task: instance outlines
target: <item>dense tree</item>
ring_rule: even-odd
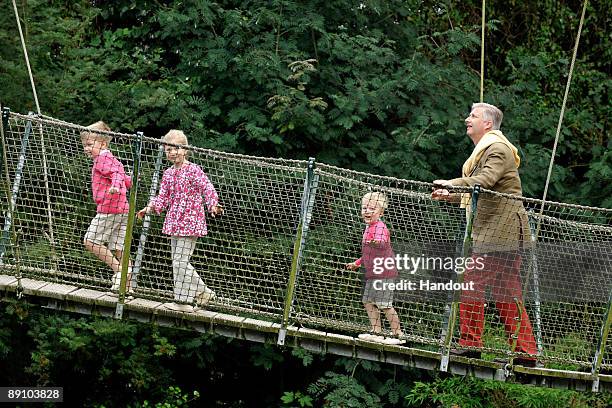
[[[310,155],[329,163],[382,174],[424,181],[455,176],[470,148],[462,122],[471,103],[479,98],[480,1],[321,1],[222,1],[218,2],[125,0],[115,1],[20,1],[19,6],[43,112],[83,125],[102,118],[118,129],[157,135],[174,126],[186,130],[197,145],[252,154],[304,158]],[[519,147],[525,160],[521,172],[527,196],[541,197],[581,8],[581,1],[512,2],[511,6],[493,3],[488,5],[487,22],[485,99],[502,107],[506,115],[504,130]],[[611,0],[590,3],[554,169],[550,199],[610,207],[612,203],[612,160],[608,135],[610,43],[608,34]],[[14,20],[8,2],[1,16],[1,102],[16,111],[32,110],[33,105]]]

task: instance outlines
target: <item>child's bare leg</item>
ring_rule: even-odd
[[[123,260],[123,250],[114,250],[114,253],[117,260],[119,260],[120,264],[122,264]],[[131,259],[129,259],[128,264],[129,268],[133,266],[133,263]]]
[[[133,278],[133,276],[131,272],[131,269],[128,269],[127,282],[127,286],[128,292],[133,291],[135,286],[136,286],[135,282],[132,282]],[[120,271],[121,271],[123,263],[123,254],[124,254],[123,250],[117,249],[113,251],[117,260],[119,260],[120,266]],[[132,268],[133,267],[133,263],[131,259],[129,259],[128,262],[128,268]]]
[[[397,313],[393,307],[389,308],[383,309],[385,315],[390,324],[391,331],[393,335],[400,336],[404,334],[401,330],[399,317]]]
[[[105,263],[116,273],[120,273],[121,269],[121,266],[119,261],[114,255],[106,246],[86,240],[84,242],[85,247],[99,259]]]
[[[368,315],[372,329],[373,333],[381,333],[382,330],[381,323],[380,311],[376,305],[372,303],[364,303],[364,306]]]

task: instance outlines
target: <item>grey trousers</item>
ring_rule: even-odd
[[[194,268],[189,262],[195,248],[197,237],[171,237],[172,262],[174,282],[174,300],[189,303],[193,302],[195,296],[203,292],[210,292]]]

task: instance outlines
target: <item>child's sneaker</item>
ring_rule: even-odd
[[[174,311],[181,312],[190,313],[194,312],[194,307],[190,305],[171,302],[167,303],[164,303],[162,306],[167,309]]]
[[[367,341],[380,341],[385,338],[382,337],[380,332],[379,332],[369,331],[371,332],[359,334],[358,337],[359,339]]]
[[[206,287],[204,290],[196,295],[195,299],[198,306],[206,306],[208,303],[216,298],[216,295],[214,291]]]
[[[133,277],[132,270],[133,270],[131,266],[128,267],[127,278],[127,284],[126,282],[127,288],[127,293],[133,296],[135,288],[132,288],[132,275]]]
[[[121,279],[121,273],[117,273],[113,275],[112,282],[111,291],[118,291],[120,287]],[[134,289],[131,288],[132,268],[133,267],[128,267],[127,278],[127,283],[126,281],[127,289],[127,293],[132,294],[134,293]]]
[[[385,338],[383,342],[386,344],[393,345],[398,345],[407,344],[406,340],[403,338],[404,334],[402,331],[398,332],[389,336],[385,336]]]
[[[121,278],[121,273],[116,273],[113,275],[112,282],[111,291],[118,291],[120,286]]]
[[[407,342],[404,340],[399,338],[393,337],[386,337],[385,339],[384,337],[383,343],[390,345],[399,345],[404,344]]]

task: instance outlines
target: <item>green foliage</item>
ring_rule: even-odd
[[[198,391],[193,391],[191,395],[187,393],[183,393],[180,387],[175,386],[171,386],[167,388],[165,397],[162,401],[158,402],[153,405],[146,400],[141,404],[143,405],[138,404],[134,405],[134,408],[140,408],[138,407],[149,408],[147,407],[162,408],[187,407],[191,404],[190,403],[199,399],[200,395]]]
[[[471,148],[462,123],[471,102],[478,99],[480,1],[447,2],[376,0],[358,3],[347,1],[230,1],[211,2],[165,0],[157,3],[140,0],[50,2],[31,0],[18,4],[43,113],[84,125],[104,118],[115,129],[127,132],[142,130],[149,136],[161,135],[171,127],[185,130],[194,144],[234,152],[295,158],[317,157],[319,161],[365,171],[418,180],[455,177]],[[174,386],[173,374],[187,366],[212,383],[222,377],[240,376],[231,369],[262,370],[268,375],[291,361],[290,357],[271,346],[255,345],[224,366],[215,358],[227,344],[206,335],[167,334],[157,329],[112,321],[33,315],[23,302],[8,303],[0,317],[0,360],[8,366],[27,368],[13,377],[22,384],[48,385],[61,378],[80,379],[82,384],[97,384],[90,396],[78,389],[68,390],[88,403],[110,397],[110,403],[161,401],[157,406],[185,405],[198,395]],[[488,4],[485,99],[500,106],[505,112],[504,130],[524,157],[520,171],[526,195],[540,197],[553,146],[581,2],[543,0],[529,1]],[[612,143],[608,137],[611,42],[608,34],[610,1],[590,2],[555,162],[549,199],[612,207]],[[401,404],[403,394],[411,405],[484,406],[607,406],[609,398],[452,378],[425,384],[396,379],[396,372],[373,362],[337,359],[334,367],[345,374],[330,372],[317,379],[285,388],[294,390],[311,383],[307,391],[285,392],[282,402],[302,406],[373,406]],[[0,16],[1,104],[23,113],[35,109],[10,4],[6,3]],[[93,207],[74,208],[74,202],[84,202],[82,187],[66,186],[66,201],[56,203],[58,211],[72,211],[83,226]],[[24,244],[24,260],[33,264],[54,262],[45,240]],[[16,214],[22,238],[39,228],[43,207],[31,215]],[[555,353],[590,353],[579,336],[560,340]],[[291,240],[271,227],[269,244],[282,263],[282,249],[291,246]],[[83,165],[50,150],[58,167],[84,176]],[[249,237],[234,246],[235,256],[261,249],[259,237]],[[318,370],[310,352],[296,348],[291,355],[300,367]],[[82,262],[83,249],[74,247],[61,262]],[[336,251],[339,260],[355,249],[358,237]],[[501,344],[505,335],[494,330],[487,333],[487,344]],[[328,231],[320,227],[311,232],[324,246]],[[65,236],[75,229],[73,223],[55,226]],[[324,261],[313,257],[309,266],[314,271]],[[499,405],[485,405],[487,397]]]
[[[208,2],[167,0],[161,5],[140,0],[121,0],[106,4],[82,0],[67,3],[32,0],[19,6],[43,112],[69,121],[86,124],[103,118],[114,128],[129,132],[141,130],[154,137],[173,127],[184,129],[196,145],[244,153],[301,158],[316,156],[319,161],[402,178],[425,180],[455,177],[471,148],[462,123],[470,104],[479,98],[479,41],[480,1],[469,0],[461,3],[406,1],[333,2],[276,0],[272,2]],[[498,104],[505,112],[504,130],[524,156],[521,172],[526,194],[541,197],[564,90],[580,9],[578,2],[514,2],[510,13],[501,3],[487,7],[486,69],[485,100]],[[609,1],[589,3],[550,191],[550,199],[609,206],[611,170],[610,141],[607,135],[610,45],[607,33]],[[2,103],[21,113],[34,109],[13,16],[8,8],[0,17]]]
[[[271,370],[274,364],[279,363],[283,361],[283,356],[275,351],[274,347],[268,344],[261,345],[257,344],[252,346],[251,347],[251,361],[255,367],[261,366],[267,370]]]
[[[333,372],[328,372],[322,377],[308,387],[308,392],[320,401],[327,407],[334,408],[359,407],[379,407],[381,402],[379,397],[375,394],[367,391],[364,386],[351,376],[338,374]]]
[[[313,354],[309,351],[303,348],[299,347],[295,347],[291,349],[291,355],[301,360],[304,367],[307,367],[312,364],[314,358]]]
[[[75,318],[70,315],[32,308],[22,300],[2,303],[3,311],[0,315],[0,366],[12,369],[0,371],[0,381],[4,384],[63,385],[66,404],[101,407],[154,407],[194,406],[199,403],[232,407],[258,406],[311,407],[395,407],[399,406],[488,407],[554,407],[558,406],[603,408],[612,404],[612,395],[603,393],[595,394],[545,389],[515,384],[456,377],[430,379],[423,371],[362,360],[324,355],[315,359],[302,348],[291,352],[273,346],[253,345],[212,335],[98,318]]]
[[[312,407],[312,397],[305,395],[298,391],[299,392],[285,392],[281,398],[281,400],[286,407],[295,407],[297,406],[302,408],[305,407]]]
[[[451,377],[443,379],[439,378],[429,383],[417,382],[405,398],[409,406],[420,407],[438,406],[451,408],[456,407],[492,408],[511,407],[537,408],[576,407],[605,407],[612,401],[610,395],[602,394],[583,394],[573,391],[560,390],[526,386],[520,384],[504,383],[497,381],[481,380],[468,377]]]

